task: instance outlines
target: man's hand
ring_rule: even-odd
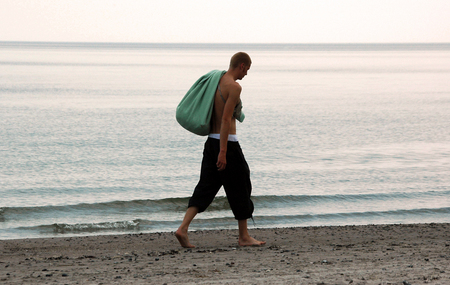
[[[218,156],[218,160],[216,164],[218,171],[223,171],[226,167],[227,162],[226,161],[226,152],[224,152],[220,151]]]

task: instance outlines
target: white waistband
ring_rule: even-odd
[[[228,141],[237,142],[238,142],[238,139],[237,134],[229,134],[228,137]],[[213,134],[209,134],[208,138],[209,137],[215,139],[219,139],[220,141],[220,134],[214,133]]]

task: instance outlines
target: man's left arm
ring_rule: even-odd
[[[229,95],[225,104],[221,123],[220,138],[220,151],[218,156],[218,160],[216,164],[220,172],[225,169],[227,164],[226,159],[228,136],[230,131],[231,123],[235,106],[236,106],[240,99],[241,88],[240,84],[232,87],[229,94]]]

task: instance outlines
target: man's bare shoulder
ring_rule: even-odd
[[[226,90],[233,93],[237,92],[240,93],[242,89],[241,85],[237,82],[233,80],[225,80],[223,83]]]

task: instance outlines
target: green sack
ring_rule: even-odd
[[[199,78],[189,90],[178,105],[176,111],[176,118],[178,122],[182,127],[191,132],[198,135],[205,136],[210,133],[210,125],[213,109],[215,95],[219,81],[226,71],[214,70]]]

